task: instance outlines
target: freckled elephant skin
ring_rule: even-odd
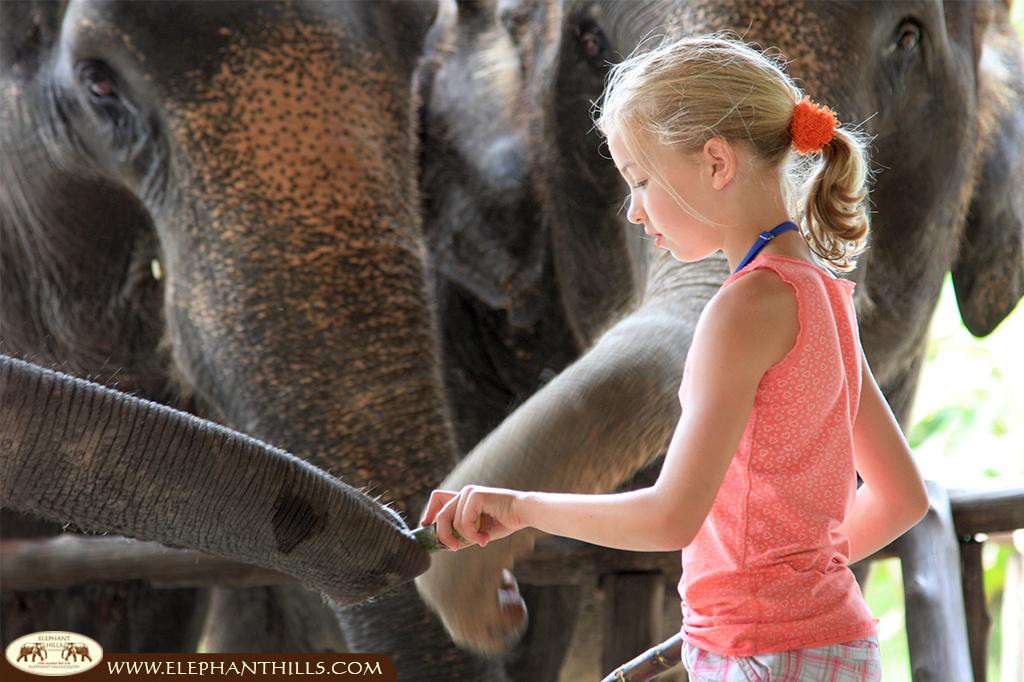
[[[372,489],[407,519],[456,460],[437,358],[437,333],[429,293],[418,189],[415,72],[435,2],[280,3],[100,2],[4,3],[0,82],[0,238],[0,269],[5,299],[0,311],[0,349],[105,381],[181,407],[298,455],[355,487]],[[351,650],[396,653],[400,679],[505,679],[499,663],[475,658],[455,646],[409,584],[337,615]],[[278,479],[247,488],[275,550],[266,560],[273,566],[332,536],[332,517],[301,495],[277,495]],[[264,621],[237,621],[232,599],[213,599],[211,617],[227,623],[216,636],[238,649],[296,650],[317,640]],[[378,562],[397,549],[383,539],[359,544]],[[231,529],[215,525],[208,533],[229,545]],[[336,580],[344,580],[348,563],[335,565]],[[221,496],[211,479],[201,494]],[[266,612],[283,613],[287,606],[272,603]],[[167,37],[187,37],[187,50]],[[130,651],[131,640],[108,645]]]
[[[952,271],[962,315],[975,332],[987,333],[1014,308],[1024,291],[1021,206],[1024,75],[1019,40],[1008,23],[1003,3],[879,3],[869,12],[858,2],[586,2],[571,0],[507,0],[497,3],[497,15],[516,48],[509,67],[520,72],[521,92],[506,109],[515,113],[504,136],[488,130],[494,119],[462,111],[456,103],[509,98],[489,81],[451,78],[448,88],[433,88],[437,132],[484,130],[474,154],[464,154],[487,184],[520,189],[545,240],[542,258],[550,262],[562,319],[583,354],[522,404],[467,455],[440,486],[453,490],[469,483],[528,489],[603,492],[629,486],[635,473],[651,478],[678,418],[677,386],[699,311],[729,273],[722,258],[684,265],[661,253],[640,249],[639,227],[626,224],[621,210],[624,187],[590,122],[590,104],[599,97],[609,63],[630,52],[650,31],[699,32],[730,28],[762,46],[779,48],[803,89],[836,109],[844,122],[860,122],[875,139],[871,149],[874,177],[871,245],[854,274],[861,338],[876,376],[901,423],[909,418],[928,326],[945,274]],[[496,567],[511,566],[532,544],[510,538],[483,549],[436,557],[415,585],[462,646],[492,653],[502,651],[501,616],[489,602]],[[532,271],[499,271],[481,282],[479,261],[458,262],[442,262],[443,274],[485,308],[506,309],[508,321],[523,318],[521,284]],[[498,233],[518,235],[525,231],[502,200],[480,190],[474,212],[493,221],[485,228],[436,225],[458,236],[466,255]],[[450,60],[455,66],[480,60],[494,73],[495,40],[453,40]],[[502,140],[519,138],[520,182],[508,178],[509,157]],[[918,50],[899,48],[904,32],[921,36]],[[480,386],[502,385],[500,370],[478,377]],[[448,370],[449,386],[473,373]],[[493,224],[495,215],[512,221],[508,226]]]

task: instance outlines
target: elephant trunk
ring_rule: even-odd
[[[359,602],[418,575],[429,567],[429,557],[396,513],[292,455],[241,434],[181,412],[5,356],[0,356],[0,490],[5,506],[58,521],[70,521],[86,529],[103,530],[180,547],[188,547],[285,572],[331,595],[340,603]],[[176,471],[170,480],[159,472]]]

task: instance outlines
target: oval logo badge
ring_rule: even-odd
[[[94,640],[78,633],[63,631],[45,631],[34,633],[17,638],[7,646],[5,653],[7,660],[15,667],[28,673],[46,676],[60,676],[77,674],[95,667],[102,660],[103,652],[102,647]]]

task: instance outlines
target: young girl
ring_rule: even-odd
[[[833,112],[808,100],[777,63],[743,42],[716,35],[683,38],[633,56],[613,68],[596,123],[632,193],[628,217],[680,261],[695,261],[723,251],[732,273],[702,312],[684,368],[679,396],[683,410],[655,486],[619,494],[565,494],[467,486],[460,491],[434,490],[420,524],[436,522],[438,538],[453,551],[497,540],[525,527],[613,548],[642,551],[682,549],[683,660],[693,680],[876,680],[881,676],[875,624],[849,565],[884,547],[920,520],[929,506],[926,491],[907,444],[870,371],[859,342],[853,299],[854,284],[831,273],[852,270],[868,231],[865,153],[859,135],[839,127]],[[856,471],[865,483],[856,488]]]

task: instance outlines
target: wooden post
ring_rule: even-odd
[[[906,610],[906,624],[911,663],[912,679],[916,682],[970,682],[973,678],[964,607],[958,543],[948,495],[942,487],[931,481],[926,481],[930,502],[929,511],[921,522],[894,543],[897,554],[901,558]]]
[[[603,623],[602,674],[607,674],[651,647],[659,641],[665,585],[665,580],[661,572],[622,572],[602,575],[601,582],[605,601]]]
[[[991,618],[986,605],[986,597],[984,589],[984,573],[982,563],[982,553],[984,545],[984,535],[961,536],[960,552],[963,581],[963,597],[966,611],[970,652],[975,682],[985,682],[989,631],[991,623]]]
[[[1024,680],[1024,553],[1024,532],[1018,531],[1013,535],[1021,540],[1013,542],[1018,551],[1009,556],[1006,568],[1001,617],[1002,633],[1001,679],[1009,681]]]

